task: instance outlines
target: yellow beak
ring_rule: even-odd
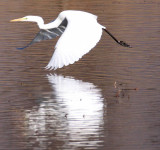
[[[24,18],[21,18],[10,20],[10,22],[14,22],[21,21],[25,21],[27,19],[23,17]]]

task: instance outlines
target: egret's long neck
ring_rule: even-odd
[[[40,18],[34,22],[37,22],[38,27],[41,29],[43,29],[44,25],[45,27],[44,20],[41,18]]]
[[[52,22],[47,24],[44,24],[44,20],[42,18],[39,20],[37,20],[37,23],[40,29],[48,29],[55,28],[59,26],[63,20],[64,19],[59,17],[57,18]]]

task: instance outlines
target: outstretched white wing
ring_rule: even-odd
[[[102,34],[102,30],[103,26],[100,25],[97,21],[95,17],[83,14],[85,15],[84,16],[80,18],[79,16],[75,17],[71,16],[66,16],[68,23],[67,27],[62,35],[58,41],[55,47],[55,51],[49,63],[46,67],[48,69],[54,69],[61,68],[70,64],[73,64],[74,62],[79,60],[82,56],[90,51],[97,43],[100,39]]]

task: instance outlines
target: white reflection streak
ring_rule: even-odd
[[[49,132],[56,133],[57,137],[55,138],[58,140],[62,140],[64,137],[64,140],[70,141],[69,144],[70,145],[77,147],[80,146],[91,146],[96,147],[99,142],[98,140],[101,133],[100,129],[103,127],[103,100],[100,89],[99,89],[91,83],[80,81],[82,80],[76,80],[71,77],[64,77],[60,75],[47,75],[49,81],[53,89],[53,92],[56,96],[56,103],[51,102],[51,98],[48,99],[49,102],[42,102],[39,107],[28,112],[26,116],[29,120],[29,128],[31,132],[38,133],[52,134]],[[50,131],[48,127],[53,127],[54,129]],[[89,140],[90,137],[93,140]],[[55,122],[60,122],[58,124]],[[58,137],[62,139],[57,139]],[[68,143],[66,142],[66,147]],[[47,139],[46,135],[45,136]]]

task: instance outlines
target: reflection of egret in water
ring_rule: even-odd
[[[46,148],[51,144],[53,146],[53,142],[62,142],[61,148],[68,148],[73,149],[77,147],[89,147],[93,149],[98,147],[103,143],[99,139],[103,137],[102,131],[103,125],[103,100],[100,89],[99,89],[91,83],[80,81],[82,80],[76,80],[70,77],[65,77],[57,75],[47,75],[48,79],[52,86],[53,90],[52,94],[48,94],[40,104],[41,105],[37,106],[26,112],[26,117],[28,120],[27,125],[28,123],[28,136],[32,136],[37,142],[39,146]]]

